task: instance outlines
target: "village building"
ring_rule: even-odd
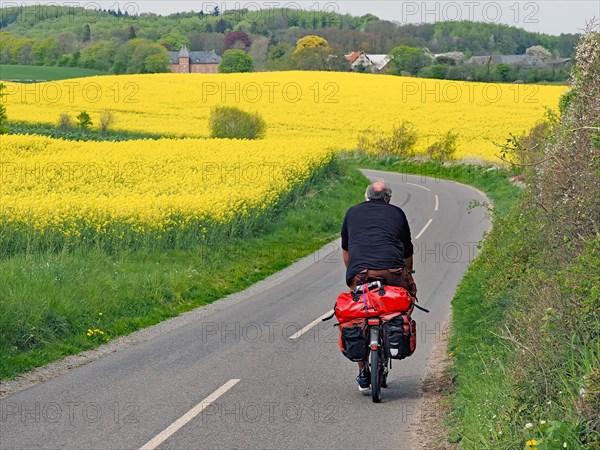
[[[183,44],[179,52],[169,52],[169,55],[171,62],[170,66],[171,72],[178,73],[218,73],[218,67],[221,61],[221,57],[216,54],[214,50],[208,51],[195,51],[189,52],[185,44]]]
[[[357,71],[363,70],[364,71],[369,71],[375,73],[379,73],[387,71],[389,69],[388,64],[392,59],[392,55],[378,54],[367,54],[361,51],[356,51],[344,56],[345,58],[350,64],[352,70]]]
[[[535,58],[530,55],[524,54],[526,55],[496,55],[474,56],[465,62],[468,64],[473,64],[485,66],[490,65],[504,64],[515,67],[531,68],[558,67],[563,67],[570,62],[570,58],[566,58],[554,59],[543,61]]]

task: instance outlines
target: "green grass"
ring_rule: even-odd
[[[575,261],[556,263],[556,249],[544,241],[545,228],[534,210],[515,198],[505,213],[495,214],[494,229],[487,238],[483,251],[471,266],[462,281],[452,302],[454,328],[448,349],[456,360],[452,369],[457,379],[450,425],[450,441],[460,442],[460,448],[469,449],[524,448],[525,442],[535,438],[539,450],[559,448],[597,448],[584,446],[583,441],[599,443],[598,430],[594,431],[590,419],[597,414],[600,381],[598,370],[600,347],[598,343],[598,286],[600,282],[600,242],[590,243],[585,252]],[[579,394],[582,387],[588,392],[586,400]],[[565,268],[557,273],[559,265]]]
[[[100,75],[105,75],[108,73],[95,70],[87,69],[64,67],[35,66],[31,65],[14,65],[0,64],[0,80],[23,81],[48,81],[95,76]]]
[[[245,288],[321,247],[338,236],[341,222],[348,206],[361,201],[366,182],[360,173],[334,160],[291,196],[265,220],[250,229],[230,229],[231,236],[221,236],[189,249],[120,251],[110,254],[99,249],[77,249],[67,252],[38,252],[16,255],[0,261],[0,379],[12,378],[23,372],[70,354],[94,347],[105,341],[151,325]],[[86,330],[96,328],[106,333],[87,336]]]
[[[97,129],[85,129],[75,126],[62,130],[54,124],[25,122],[19,121],[8,121],[6,124],[9,134],[24,134],[45,136],[60,139],[82,141],[118,141],[148,139],[175,139],[175,136],[136,132],[117,130],[108,130],[103,134]]]

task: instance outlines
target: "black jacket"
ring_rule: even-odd
[[[349,260],[346,275],[346,281],[348,285],[356,274],[366,269],[378,270],[405,267],[404,259],[413,255],[413,247],[409,225],[403,210],[382,200],[371,200],[352,207],[346,213],[341,230],[342,248],[349,251]]]

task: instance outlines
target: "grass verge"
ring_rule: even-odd
[[[339,227],[348,205],[361,201],[365,185],[355,182],[362,176],[355,170],[334,159],[288,197],[258,226],[210,241],[191,249],[121,251],[111,254],[98,249],[83,249],[60,253],[44,252],[16,255],[0,261],[0,349],[0,379],[12,378],[26,371],[74,353],[95,347],[107,341],[161,321],[243,289],[262,279],[321,247],[339,235]]]
[[[534,209],[528,210],[523,201],[515,201],[505,214],[495,214],[494,229],[487,238],[483,251],[470,267],[453,299],[453,333],[449,346],[457,388],[453,400],[453,410],[449,422],[451,429],[449,439],[464,449],[568,449],[600,448],[599,422],[600,374],[598,363],[600,356],[598,314],[600,275],[600,241],[589,243],[585,252],[572,261],[557,264],[555,248],[544,239],[546,231]]]
[[[548,217],[536,204],[536,198],[514,186],[509,179],[511,173],[487,167],[458,165],[446,166],[432,163],[420,164],[390,159],[386,160],[361,160],[360,165],[364,167],[445,178],[472,185],[484,191],[495,204],[492,212],[494,227],[487,237],[481,253],[469,268],[452,301],[452,333],[449,344],[449,354],[454,360],[448,369],[455,381],[455,391],[450,400],[452,408],[447,420],[449,441],[462,449],[600,449],[600,339],[600,236],[588,239],[580,253],[569,251],[570,239],[556,241],[548,233]],[[576,257],[559,259],[573,252]]]

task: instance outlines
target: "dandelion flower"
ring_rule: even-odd
[[[534,439],[530,440],[526,442],[526,447],[528,447],[533,448],[537,443],[538,442]]]

